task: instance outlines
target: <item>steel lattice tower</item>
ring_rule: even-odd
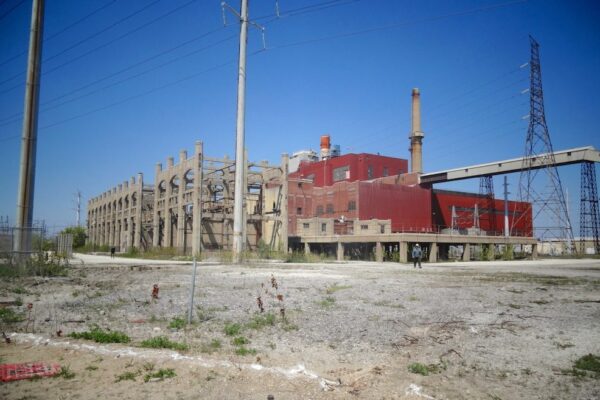
[[[545,118],[539,46],[534,38],[530,36],[531,53],[530,66],[530,101],[529,124],[525,147],[525,156],[519,182],[519,192],[521,201],[528,202],[532,208],[534,235],[543,241],[552,239],[567,240],[567,252],[573,251],[573,233],[564,193],[556,165],[549,133]],[[540,190],[533,186],[538,174],[546,175],[547,181],[545,187]],[[535,160],[544,161],[548,167],[540,169],[531,169]],[[513,227],[518,220],[528,213],[524,213],[519,216],[515,215],[513,219]]]
[[[600,254],[600,249],[599,228],[600,218],[598,204],[598,199],[596,182],[595,165],[593,162],[585,162],[581,164],[581,189],[580,212],[580,251],[585,254],[585,245],[586,239],[592,239],[594,247],[595,254]]]
[[[488,220],[489,224],[489,230],[493,232],[494,235],[496,235],[496,221],[495,204],[494,195],[493,178],[491,175],[480,177],[480,182],[479,193],[484,199],[482,202],[480,212],[480,220]]]

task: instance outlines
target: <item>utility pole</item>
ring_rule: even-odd
[[[27,73],[22,136],[19,180],[16,219],[17,237],[15,241],[13,250],[17,252],[29,252],[31,247],[30,230],[32,225],[36,158],[37,136],[37,120],[38,114],[42,45],[44,10],[44,0],[33,0]]]
[[[76,200],[76,209],[75,207],[76,215],[76,226],[79,227],[80,225],[81,202],[81,191],[79,190],[77,190],[76,194],[75,192]]]
[[[234,221],[233,244],[233,263],[240,263],[244,244],[243,233],[245,223],[243,209],[243,202],[245,191],[244,185],[245,165],[244,157],[245,145],[245,91],[246,69],[246,55],[248,23],[248,0],[241,0],[240,27],[239,59],[238,80],[237,116],[236,131],[236,159],[235,176],[234,199]]]

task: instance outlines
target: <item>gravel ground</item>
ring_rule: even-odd
[[[3,302],[19,298],[24,305],[12,307],[25,313],[27,303],[34,303],[30,323],[4,324],[2,330],[12,333],[13,343],[0,345],[1,362],[57,361],[77,374],[72,380],[58,378],[10,383],[0,386],[0,399],[51,398],[167,398],[266,399],[269,393],[277,399],[346,399],[417,399],[589,399],[600,398],[598,375],[572,376],[573,361],[589,353],[600,355],[600,260],[556,260],[425,264],[422,270],[405,264],[360,262],[313,264],[254,263],[242,266],[198,263],[193,324],[177,330],[168,326],[175,317],[187,318],[192,264],[78,255],[69,277],[2,281],[0,291]],[[88,330],[91,325],[127,333],[133,341],[126,345],[101,345],[65,337],[68,333]],[[138,346],[143,340],[163,335],[190,347],[181,352],[142,349]],[[178,376],[159,382],[144,383],[142,378],[149,363],[158,368],[173,368]],[[429,366],[428,376],[410,372],[408,367],[415,362]],[[241,332],[231,337],[224,332],[226,325],[239,324]],[[131,371],[137,380],[116,382],[118,375]],[[159,299],[151,299],[152,285],[159,284]],[[231,343],[234,337],[241,337],[249,342],[242,346]],[[264,322],[266,314],[273,314],[273,325]],[[265,311],[260,314],[257,299],[260,295]],[[243,347],[247,355],[235,354]]]

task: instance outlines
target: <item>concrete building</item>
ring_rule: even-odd
[[[174,248],[178,254],[196,254],[203,250],[231,250],[233,238],[233,210],[235,162],[228,158],[213,158],[204,156],[203,143],[197,142],[192,156],[184,150],[180,152],[177,164],[172,156],[167,159],[166,168],[160,162],[156,166],[153,185],[144,184],[142,175],[91,199],[88,203],[88,222],[89,242],[94,245],[107,245],[125,251],[132,247],[143,250],[154,248]],[[245,167],[244,204],[246,249],[253,250],[262,239],[274,248],[287,247],[287,224],[282,224],[287,218],[287,191],[287,180],[283,179],[288,169],[288,157],[284,154],[281,167],[270,165],[266,162],[255,163],[247,162]],[[281,193],[279,202],[286,198],[285,206],[271,207],[269,201],[273,192]]]

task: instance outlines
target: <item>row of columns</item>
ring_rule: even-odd
[[[409,261],[408,256],[408,242],[399,242],[399,263],[406,263]],[[438,243],[433,242],[429,243],[428,262],[438,262]],[[377,262],[383,262],[383,242],[375,242],[375,258]],[[462,261],[470,261],[471,255],[471,244],[469,243],[462,244],[463,248]],[[344,260],[344,242],[337,242],[336,254],[336,258],[339,262]],[[495,257],[495,244],[483,244],[483,246],[487,246],[488,251],[488,255],[492,261]],[[532,258],[536,259],[538,255],[537,248],[537,244],[532,244]],[[307,255],[311,253],[310,244],[306,242],[304,244],[304,250]]]

